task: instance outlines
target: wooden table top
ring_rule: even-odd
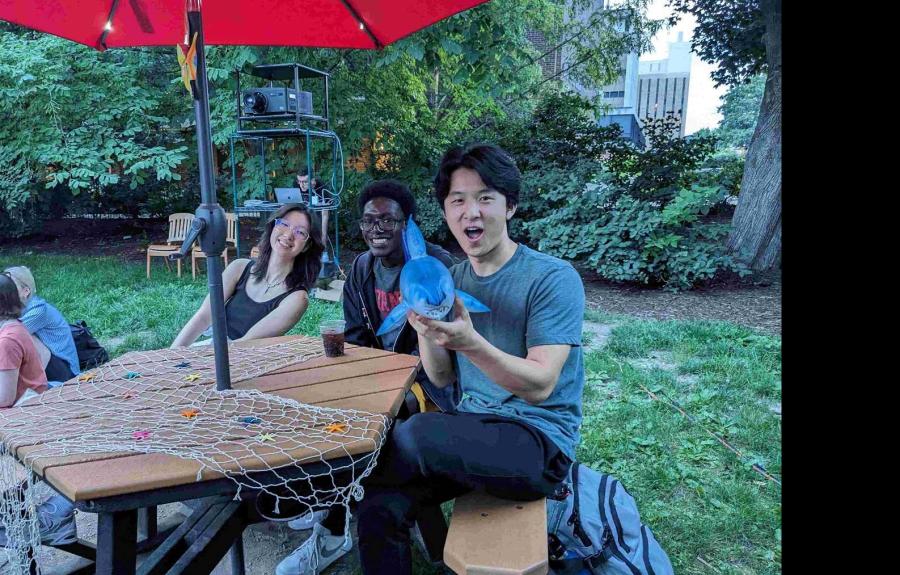
[[[280,368],[233,385],[233,389],[252,389],[319,407],[358,410],[394,418],[402,404],[405,392],[413,382],[419,365],[419,358],[375,349],[346,345],[344,357],[332,358],[321,356]],[[72,501],[84,501],[194,483],[201,469],[199,462],[164,453],[115,452],[67,455],[59,457],[39,457],[29,466],[56,489]],[[275,444],[261,458],[258,446],[251,451],[238,441],[224,441],[220,438],[197,438],[201,441],[217,441],[217,462],[223,469],[264,470],[299,461],[304,462],[367,453],[374,448],[374,438],[384,433],[383,421],[379,416],[364,434],[346,438],[330,437],[320,444],[299,445],[295,442],[288,446]],[[103,393],[103,383],[79,382],[75,379],[62,386],[43,393],[39,404],[26,403],[27,407],[0,411],[0,437],[21,461],[30,453],[39,453],[43,445],[53,438],[41,435],[40,426],[24,440],[21,432],[12,439],[11,429],[27,420],[31,425],[45,417],[59,417],[61,403],[65,405],[65,418],[70,420],[79,418],[79,410],[89,410],[91,402],[85,400],[85,391],[89,396]],[[263,347],[274,343],[295,342],[311,343],[316,340],[302,336],[284,336],[234,344],[230,346]],[[206,467],[200,475],[203,480],[221,478],[222,474]],[[233,413],[204,412],[208,416],[234,417]],[[123,409],[140,409],[140,403],[123,403]],[[185,390],[192,384],[178,383]]]

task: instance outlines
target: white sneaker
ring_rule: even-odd
[[[320,511],[311,511],[299,517],[288,522],[288,526],[292,529],[297,530],[307,530],[322,522],[328,514],[328,510],[322,510]]]
[[[275,573],[279,575],[320,575],[322,571],[351,550],[352,546],[352,539],[344,536],[332,536],[328,529],[318,523],[313,526],[313,532],[305,542],[277,565]]]

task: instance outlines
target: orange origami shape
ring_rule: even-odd
[[[181,411],[181,415],[186,418],[191,419],[195,418],[200,412],[200,410],[195,408],[191,408],[189,409],[185,409]]]
[[[95,377],[95,373],[93,372],[88,372],[90,373],[85,373],[79,376],[78,379],[79,382],[86,382],[91,381]]]

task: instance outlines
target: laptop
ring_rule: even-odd
[[[300,188],[274,188],[275,197],[277,202],[284,204],[291,203],[304,203],[302,197]]]

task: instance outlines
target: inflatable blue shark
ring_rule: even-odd
[[[406,319],[406,313],[410,308],[418,314],[436,320],[444,320],[453,307],[455,296],[459,296],[462,302],[471,313],[490,312],[489,308],[472,296],[454,288],[452,277],[446,266],[437,259],[426,254],[426,244],[421,232],[410,216],[403,234],[403,247],[406,261],[400,275],[400,288],[402,300],[385,318],[376,335],[380,336],[390,331]]]

